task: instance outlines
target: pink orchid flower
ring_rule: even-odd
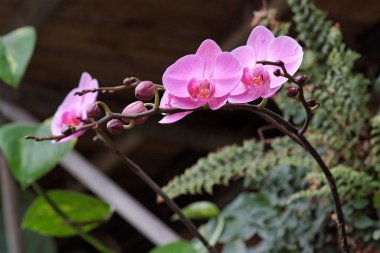
[[[51,130],[53,135],[62,135],[61,131],[63,127],[68,126],[73,126],[77,127],[85,124],[80,120],[86,120],[87,116],[86,111],[88,107],[96,101],[97,96],[97,92],[93,93],[88,93],[82,96],[74,95],[77,92],[86,89],[91,89],[98,88],[98,84],[97,80],[92,78],[88,73],[84,72],[81,76],[80,82],[78,87],[70,91],[62,103],[58,108],[52,119]],[[60,142],[64,142],[84,134],[84,130],[74,134],[60,140]]]
[[[258,26],[253,29],[247,41],[247,46],[238,47],[231,52],[238,58],[243,68],[241,80],[232,92],[228,100],[231,103],[244,103],[252,101],[260,97],[267,98],[273,95],[280,89],[282,84],[286,82],[287,79],[283,77],[277,77],[272,73],[280,67],[267,65],[258,64],[255,62],[264,60],[271,61],[276,61],[281,60],[284,64],[288,72],[292,75],[297,71],[301,64],[303,57],[303,51],[301,46],[293,39],[287,36],[280,36],[275,38],[272,32],[263,26]]]
[[[233,54],[228,52],[223,52],[217,44],[212,40],[205,40],[200,46],[195,54],[187,55],[178,60],[165,71],[162,80],[167,92],[171,94],[170,101],[170,107],[186,109],[194,109],[202,106],[206,104],[213,110],[218,109],[226,103],[230,93],[237,85],[240,80],[242,68],[239,62]]]
[[[159,123],[164,124],[168,124],[173,123],[183,118],[192,112],[193,111],[189,111],[187,112],[183,112],[167,115],[162,119],[159,122]],[[166,91],[165,92],[162,97],[160,103],[160,108],[173,108],[173,106],[171,104],[171,102],[174,96]]]

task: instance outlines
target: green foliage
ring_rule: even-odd
[[[197,253],[190,243],[183,241],[179,241],[177,242],[171,243],[167,245],[157,247],[149,252],[150,253]]]
[[[272,140],[271,145],[273,149],[266,151],[262,143],[254,140],[245,141],[242,146],[233,145],[223,148],[215,153],[211,153],[205,158],[200,159],[195,165],[186,170],[184,174],[176,177],[163,189],[169,196],[173,198],[183,194],[194,194],[204,192],[212,193],[213,186],[217,184],[223,184],[227,185],[232,178],[237,178],[246,176],[254,178],[258,176],[262,177],[266,176],[270,169],[281,163],[282,164],[298,166],[306,166],[310,167],[315,166],[314,162],[294,143],[290,140],[286,138],[277,138]]]
[[[25,188],[47,173],[54,168],[64,155],[74,147],[75,141],[70,141],[58,144],[49,142],[37,142],[23,139],[27,135],[46,136],[51,134],[48,121],[40,125],[13,124],[3,125],[0,129],[0,148],[4,154],[7,162],[11,169],[13,175],[21,185],[24,189]]]
[[[213,203],[208,201],[199,201],[190,204],[182,209],[183,214],[190,219],[201,219],[210,218],[214,217],[218,215],[220,211],[218,207]],[[179,219],[178,215],[176,214],[174,215],[170,218],[174,221]]]
[[[378,178],[380,178],[380,114],[379,114],[373,118],[371,122],[371,126],[370,135],[371,136],[370,141],[370,153],[368,161],[368,166],[372,167],[379,174]]]
[[[0,79],[6,83],[14,87],[17,87],[21,80],[24,74],[33,52],[36,42],[36,30],[32,27],[23,27],[15,30],[1,37],[0,38]]]
[[[172,198],[183,194],[210,193],[215,184],[227,184],[231,179],[244,178],[244,186],[254,193],[242,193],[222,210],[226,223],[219,242],[226,245],[237,244],[254,236],[260,237],[263,241],[259,246],[249,250],[260,252],[337,252],[335,218],[330,215],[332,211],[332,202],[329,189],[317,165],[301,148],[287,138],[282,137],[271,140],[271,145],[266,146],[255,140],[245,141],[242,146],[236,145],[228,146],[199,160],[196,164],[172,180],[164,189]],[[366,105],[369,99],[368,88],[370,81],[361,74],[353,73],[353,66],[359,55],[345,46],[339,27],[326,19],[326,15],[315,6],[311,0],[288,0],[289,5],[294,14],[294,19],[299,40],[304,43],[305,56],[301,68],[309,77],[305,95],[315,99],[322,105],[315,113],[306,136],[322,156],[336,178],[339,192],[342,197],[350,240],[355,244],[352,250],[359,252],[370,249],[380,249],[379,239],[380,235],[380,115],[371,118]],[[303,123],[305,113],[299,103],[288,98],[285,91],[274,97],[277,104],[283,112],[284,117],[299,125]],[[262,202],[257,205],[258,197]],[[267,18],[264,22],[270,23]]]
[[[95,228],[108,219],[112,212],[110,206],[102,201],[88,195],[74,192],[59,190],[52,190],[47,192],[48,195],[69,218],[69,220],[80,224],[84,231],[89,231]],[[51,206],[40,196],[32,204],[27,211],[23,219],[23,227],[41,234],[56,237],[63,237],[76,235],[77,233],[75,229],[73,229],[71,225],[66,223],[60,216],[58,216]]]

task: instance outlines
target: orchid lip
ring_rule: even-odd
[[[215,87],[212,82],[211,82],[207,79],[201,79],[193,78],[188,82],[187,87],[187,89],[190,96],[194,101],[199,101],[206,102],[213,98],[215,91]]]
[[[241,81],[247,89],[254,88],[258,88],[269,85],[269,75],[268,73],[262,65],[255,65],[254,67],[250,69],[246,66],[243,70],[243,75]]]
[[[76,126],[80,125],[81,122],[77,115],[74,111],[67,111],[62,114],[62,118],[61,123],[62,121],[62,126]]]

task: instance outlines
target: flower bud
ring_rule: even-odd
[[[70,135],[74,133],[75,128],[71,126],[64,126],[63,128],[62,126],[61,133],[66,136]]]
[[[295,77],[295,82],[300,85],[304,84],[307,79],[307,76],[305,75],[300,75]]]
[[[155,85],[153,82],[149,81],[143,81],[139,83],[135,89],[135,94],[136,98],[142,101],[147,101],[153,98],[155,89]]]
[[[123,80],[123,85],[128,86],[129,86],[135,81],[134,78],[132,78],[128,77]]]
[[[314,107],[318,104],[317,103],[315,99],[311,99],[307,100],[307,103],[309,107]]]
[[[299,91],[298,88],[292,87],[288,87],[288,96],[292,98],[296,97],[297,96]]]
[[[92,104],[87,108],[86,113],[89,118],[95,118],[99,116],[100,114],[100,109],[97,103],[94,103]]]
[[[130,104],[123,110],[122,114],[126,114],[128,115],[133,114],[137,114],[142,112],[147,111],[147,110],[143,102],[139,101],[137,101]],[[135,120],[136,125],[137,124],[141,124],[144,123],[147,119],[147,117],[142,117],[144,118],[139,118]],[[122,120],[128,123],[130,122],[130,119],[126,118]]]
[[[118,135],[122,133],[124,129],[123,128],[123,123],[119,120],[115,119],[111,119],[107,124],[107,129],[110,133],[114,135]]]
[[[281,74],[281,73],[280,69],[277,69],[272,73],[276,76],[280,76]]]

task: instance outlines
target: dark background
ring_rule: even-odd
[[[162,74],[168,66],[181,56],[194,52],[204,39],[211,38],[218,42],[224,50],[230,50],[236,46],[244,44],[249,33],[253,10],[261,9],[261,1],[231,0],[162,0],[158,1],[140,0],[64,0],[0,0],[0,33],[3,34],[22,25],[35,25],[38,33],[37,46],[23,81],[18,90],[0,84],[0,99],[10,101],[26,109],[41,120],[53,115],[67,92],[77,85],[81,73],[86,70],[104,86],[119,85],[126,76],[136,76],[143,80],[151,80],[160,84]],[[199,112],[175,124],[163,126],[157,123],[159,117],[150,118],[147,123],[115,138],[119,148],[142,166],[160,185],[164,185],[173,177],[195,162],[200,157],[227,144],[240,143],[245,139],[257,136],[256,129],[266,123],[248,112],[217,112]],[[316,1],[317,6],[328,12],[328,16],[339,23],[348,45],[363,55],[355,67],[372,78],[379,74],[380,1],[376,0],[354,0],[324,1]],[[76,147],[82,154],[153,212],[184,236],[188,236],[183,226],[169,221],[171,213],[165,205],[156,204],[155,196],[142,182],[120,165],[114,155],[93,142],[90,133],[81,138]],[[113,215],[110,222],[94,231],[95,235],[118,247],[124,252],[147,252],[153,245],[117,215]],[[75,179],[58,167],[41,181],[45,188],[69,188],[86,191]],[[210,198],[221,205],[230,199],[239,189],[239,182],[234,182],[228,187],[217,187],[215,196],[180,197],[177,202],[182,206],[195,200]],[[102,95],[98,98],[108,103],[114,111],[120,111],[134,99],[132,90],[106,96]],[[87,252],[93,252],[80,239],[71,238],[57,240],[61,252],[69,252],[80,247]],[[284,0],[268,1],[269,6],[278,8],[280,20],[291,20],[291,15]],[[270,107],[276,111],[275,105],[271,102]],[[277,135],[275,131],[268,135]]]

